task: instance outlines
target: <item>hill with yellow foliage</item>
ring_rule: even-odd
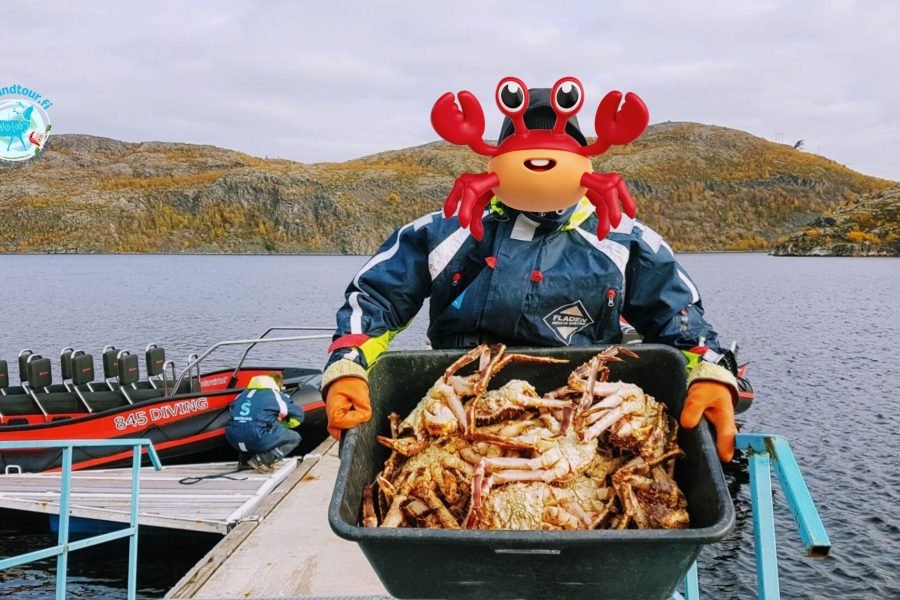
[[[877,194],[867,195],[847,202],[828,214],[818,218],[798,232],[780,241],[773,250],[773,254],[782,256],[791,255],[818,256],[900,256],[900,186]]]
[[[190,252],[371,253],[397,227],[440,207],[456,176],[464,172],[484,172],[487,160],[466,149],[439,142],[338,163],[306,164],[283,160],[269,160],[215,147],[162,142],[130,143],[83,135],[54,136],[44,157],[21,168],[0,170],[0,252],[76,251],[81,252]],[[897,184],[860,174],[830,160],[731,129],[690,123],[665,123],[651,126],[639,140],[594,159],[595,170],[622,174],[638,203],[638,217],[661,233],[677,251],[768,250],[778,240],[827,211]]]

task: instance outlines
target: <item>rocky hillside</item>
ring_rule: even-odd
[[[458,173],[483,171],[487,160],[463,148],[438,143],[383,153],[342,163],[309,164],[263,159],[216,147],[169,143],[128,143],[81,135],[60,135],[54,137],[44,157],[22,168],[0,170],[0,251],[17,252],[76,250],[80,252],[303,252],[371,253],[395,227],[439,207]],[[624,175],[638,203],[638,217],[657,229],[678,251],[765,249],[813,217],[867,193],[880,191],[897,184],[859,174],[829,160],[735,130],[689,123],[667,123],[651,126],[640,140],[624,148],[616,148],[595,160],[595,169]]]
[[[900,256],[900,186],[878,194],[869,195],[847,202],[826,216],[818,217],[799,232],[779,242],[772,251],[774,255],[835,256]]]

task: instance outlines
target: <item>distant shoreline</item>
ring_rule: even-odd
[[[95,252],[87,253],[65,252],[0,252],[0,256],[170,256],[230,256],[239,257],[243,256],[300,257],[333,257],[337,256],[356,257],[369,257],[375,254],[321,253],[271,253],[267,252],[253,253],[209,253],[193,252],[165,253],[107,253]],[[691,251],[675,252],[679,255],[726,254],[770,254],[770,251],[762,250],[711,250],[707,251]]]
[[[173,257],[182,256],[213,256],[236,257],[264,256],[273,257],[370,257],[374,254],[322,253],[270,253],[266,252],[254,253],[202,253],[198,252],[160,253],[106,253],[96,252],[86,253],[64,252],[0,252],[0,256],[76,256],[80,257],[91,256],[120,256],[124,257],[145,256]],[[900,258],[900,256],[868,254],[848,255],[831,254],[827,255],[813,254],[776,254],[770,250],[709,250],[707,251],[676,251],[676,255],[751,254],[759,254],[782,258],[800,257],[805,258]]]
[[[87,253],[65,252],[0,252],[0,256],[237,256],[303,256],[307,257],[324,256],[372,256],[368,254],[326,253],[271,253],[267,252],[253,253],[212,253],[190,252],[166,253],[141,253],[137,252],[131,253],[126,252],[114,253],[92,252]]]

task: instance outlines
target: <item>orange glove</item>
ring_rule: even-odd
[[[336,379],[328,387],[326,402],[326,412],[328,423],[328,431],[336,439],[340,440],[341,430],[349,429],[361,423],[367,422],[371,417],[371,404],[367,382],[358,377],[349,376]]]
[[[733,402],[733,392],[728,385],[714,381],[703,380],[694,382],[690,387],[680,419],[681,426],[688,429],[696,427],[703,415],[714,425],[716,432],[718,454],[722,462],[729,462],[733,458],[736,429]]]

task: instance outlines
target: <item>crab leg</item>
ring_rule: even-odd
[[[516,450],[536,450],[535,445],[530,443],[479,431],[474,431],[470,433],[471,441],[476,442],[482,442],[495,445],[505,449]]]
[[[583,508],[576,502],[570,499],[563,499],[558,503],[570,517],[577,517],[574,529],[582,529],[586,526],[590,526],[593,520]]]
[[[606,397],[632,389],[640,390],[637,385],[620,381],[615,382],[597,382],[594,386],[593,393],[598,396]]]
[[[520,481],[541,481],[550,482],[566,475],[569,470],[569,466],[558,449],[554,448],[534,458],[498,457],[485,458],[481,462],[487,470],[499,469],[494,474],[494,478],[497,483],[508,483]]]
[[[518,398],[524,406],[531,408],[563,409],[571,406],[572,402],[567,399],[558,399],[534,398],[526,396],[522,396]]]
[[[397,440],[399,436],[400,417],[396,412],[392,412],[389,417],[390,421],[391,441],[391,445],[388,445],[392,451],[386,462],[381,474],[385,479],[390,480],[400,460],[400,454],[393,444]]]
[[[600,358],[600,368],[608,362],[623,362],[623,360],[617,356],[620,354],[632,358],[639,358],[638,355],[624,346],[612,346],[597,354],[594,358]],[[571,374],[569,380],[570,387],[572,384],[572,380],[578,381],[582,381],[588,376],[592,361],[590,360],[575,368]]]
[[[609,500],[601,512],[589,525],[588,529],[597,529],[608,518],[613,514],[613,506],[615,498],[615,497]]]
[[[600,363],[600,356],[593,358],[590,362],[591,366],[590,368],[588,380],[583,393],[580,404],[580,408],[583,410],[591,406],[594,394],[593,389],[596,382],[596,378]]]
[[[402,506],[409,497],[410,493],[420,482],[421,478],[426,471],[426,467],[420,467],[412,474],[407,478],[397,491],[389,508],[382,521],[381,527],[400,527],[404,522],[404,516],[402,510]]]
[[[640,504],[635,494],[630,482],[618,483],[614,482],[614,487],[619,496],[622,501],[625,515],[636,523],[639,529],[645,529],[650,527],[650,521]]]
[[[543,517],[552,523],[541,524],[553,529],[574,530],[583,529],[585,524],[582,521],[580,517],[568,511],[576,506],[566,503],[562,508],[558,506],[550,506],[545,508]]]
[[[448,407],[451,411],[459,424],[459,427],[462,432],[467,432],[469,429],[469,421],[466,414],[466,411],[459,397],[452,393],[451,395],[442,397]]]
[[[520,362],[546,364],[566,364],[570,362],[568,359],[558,359],[550,357],[541,357],[515,353],[504,355],[502,360],[498,362],[493,374],[495,374],[506,367],[512,362]]]
[[[611,409],[619,407],[627,398],[623,394],[618,393],[607,397],[592,406],[582,414],[583,421],[589,424],[595,422],[598,418]]]
[[[378,483],[379,495],[381,501],[380,505],[382,514],[386,513],[394,496],[396,493],[396,489],[392,483],[385,477],[381,474],[376,476],[376,482]]]
[[[391,499],[395,493],[395,489],[391,482],[391,480],[400,460],[400,454],[391,446],[391,453],[384,466],[383,470],[377,475],[379,507],[383,516],[387,512]],[[396,412],[392,412],[389,417],[391,436],[391,440],[395,440],[399,437],[400,417]]]
[[[574,406],[571,406],[563,409],[563,417],[560,426],[560,435],[566,435],[572,425],[573,420],[575,415],[575,410]]]
[[[594,423],[586,430],[584,431],[582,436],[584,440],[594,440],[626,414],[625,408],[621,407],[611,410],[605,414],[599,413],[603,416]]]
[[[473,394],[476,400],[485,392],[490,381],[493,377],[502,367],[498,367],[503,361],[506,346],[502,344],[495,345],[496,352],[487,364],[480,371],[480,380],[475,384]]]
[[[378,521],[375,509],[373,497],[373,484],[365,486],[363,493],[363,526],[368,528],[377,527],[378,525]]]
[[[428,527],[429,525],[428,518],[432,513],[431,509],[423,502],[418,499],[414,499],[404,505],[403,508],[404,513],[411,518],[416,521],[417,527]]]
[[[428,507],[434,511],[442,527],[446,529],[460,529],[460,526],[449,510],[436,494],[432,486],[422,483],[417,488],[415,493]]]
[[[479,462],[473,474],[471,490],[471,498],[469,511],[465,519],[464,525],[466,529],[471,529],[476,528],[483,518],[483,504],[486,497],[490,491],[493,485],[493,476],[485,476],[485,465]]]
[[[477,359],[481,358],[484,351],[483,347],[479,346],[479,347],[474,348],[466,354],[462,356],[453,363],[444,371],[443,379],[445,383],[449,383],[449,378],[465,366],[472,363]]]

